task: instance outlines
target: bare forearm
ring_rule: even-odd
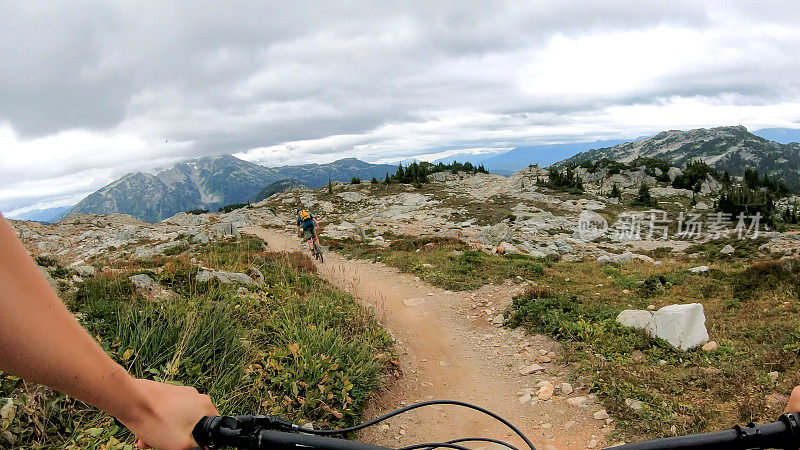
[[[135,416],[148,407],[132,377],[120,366],[110,359],[73,317],[43,277],[6,221],[0,215],[0,250],[3,256],[0,260],[0,368],[26,379],[58,389],[123,419],[135,420]]]

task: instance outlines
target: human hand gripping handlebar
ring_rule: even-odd
[[[531,450],[535,450],[534,446],[519,430],[504,419],[482,408],[462,402],[445,400],[416,403],[357,426],[338,430],[306,430],[278,416],[215,416],[202,418],[193,431],[194,438],[200,446],[214,449],[219,448],[295,450],[300,449],[337,450],[385,450],[389,448],[343,439],[326,437],[325,435],[345,434],[371,426],[389,418],[416,408],[437,404],[464,406],[487,414],[507,425],[521,437]],[[737,426],[730,430],[653,440],[613,447],[617,450],[653,450],[657,449],[674,450],[743,450],[770,449],[797,450],[800,446],[800,414],[788,413],[781,416],[778,421],[761,425]],[[397,450],[431,449],[444,447],[460,450],[469,450],[462,443],[470,441],[488,442],[502,445],[514,450],[519,450],[509,443],[494,439],[477,437],[459,439],[443,442],[424,443],[403,447]]]
[[[225,447],[231,447],[241,449],[269,449],[284,450],[300,448],[339,450],[386,450],[386,448],[342,439],[338,439],[292,432],[299,431],[299,427],[281,418],[274,416],[214,416],[203,418],[196,426],[192,435],[199,446],[213,449]]]

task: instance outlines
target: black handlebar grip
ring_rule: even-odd
[[[219,420],[219,416],[205,416],[195,426],[192,432],[193,437],[198,446],[202,448],[206,447],[213,448],[213,435],[211,431],[213,422],[214,423]]]

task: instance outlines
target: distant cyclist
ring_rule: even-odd
[[[317,232],[318,224],[315,217],[305,209],[297,209],[297,232],[300,236],[302,227],[302,235],[307,241],[313,241],[319,247],[319,242]],[[312,247],[311,243],[309,242],[309,246]]]

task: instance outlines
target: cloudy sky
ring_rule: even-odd
[[[188,157],[229,153],[266,165],[323,162],[353,156],[369,161],[389,161],[462,149],[473,153],[522,145],[635,137],[665,129],[742,124],[753,130],[768,127],[800,128],[800,4],[793,1],[548,1],[433,1],[333,2],[77,1],[69,2],[0,0],[0,210],[11,215],[30,209],[75,203],[88,193],[129,172],[154,169]]]

